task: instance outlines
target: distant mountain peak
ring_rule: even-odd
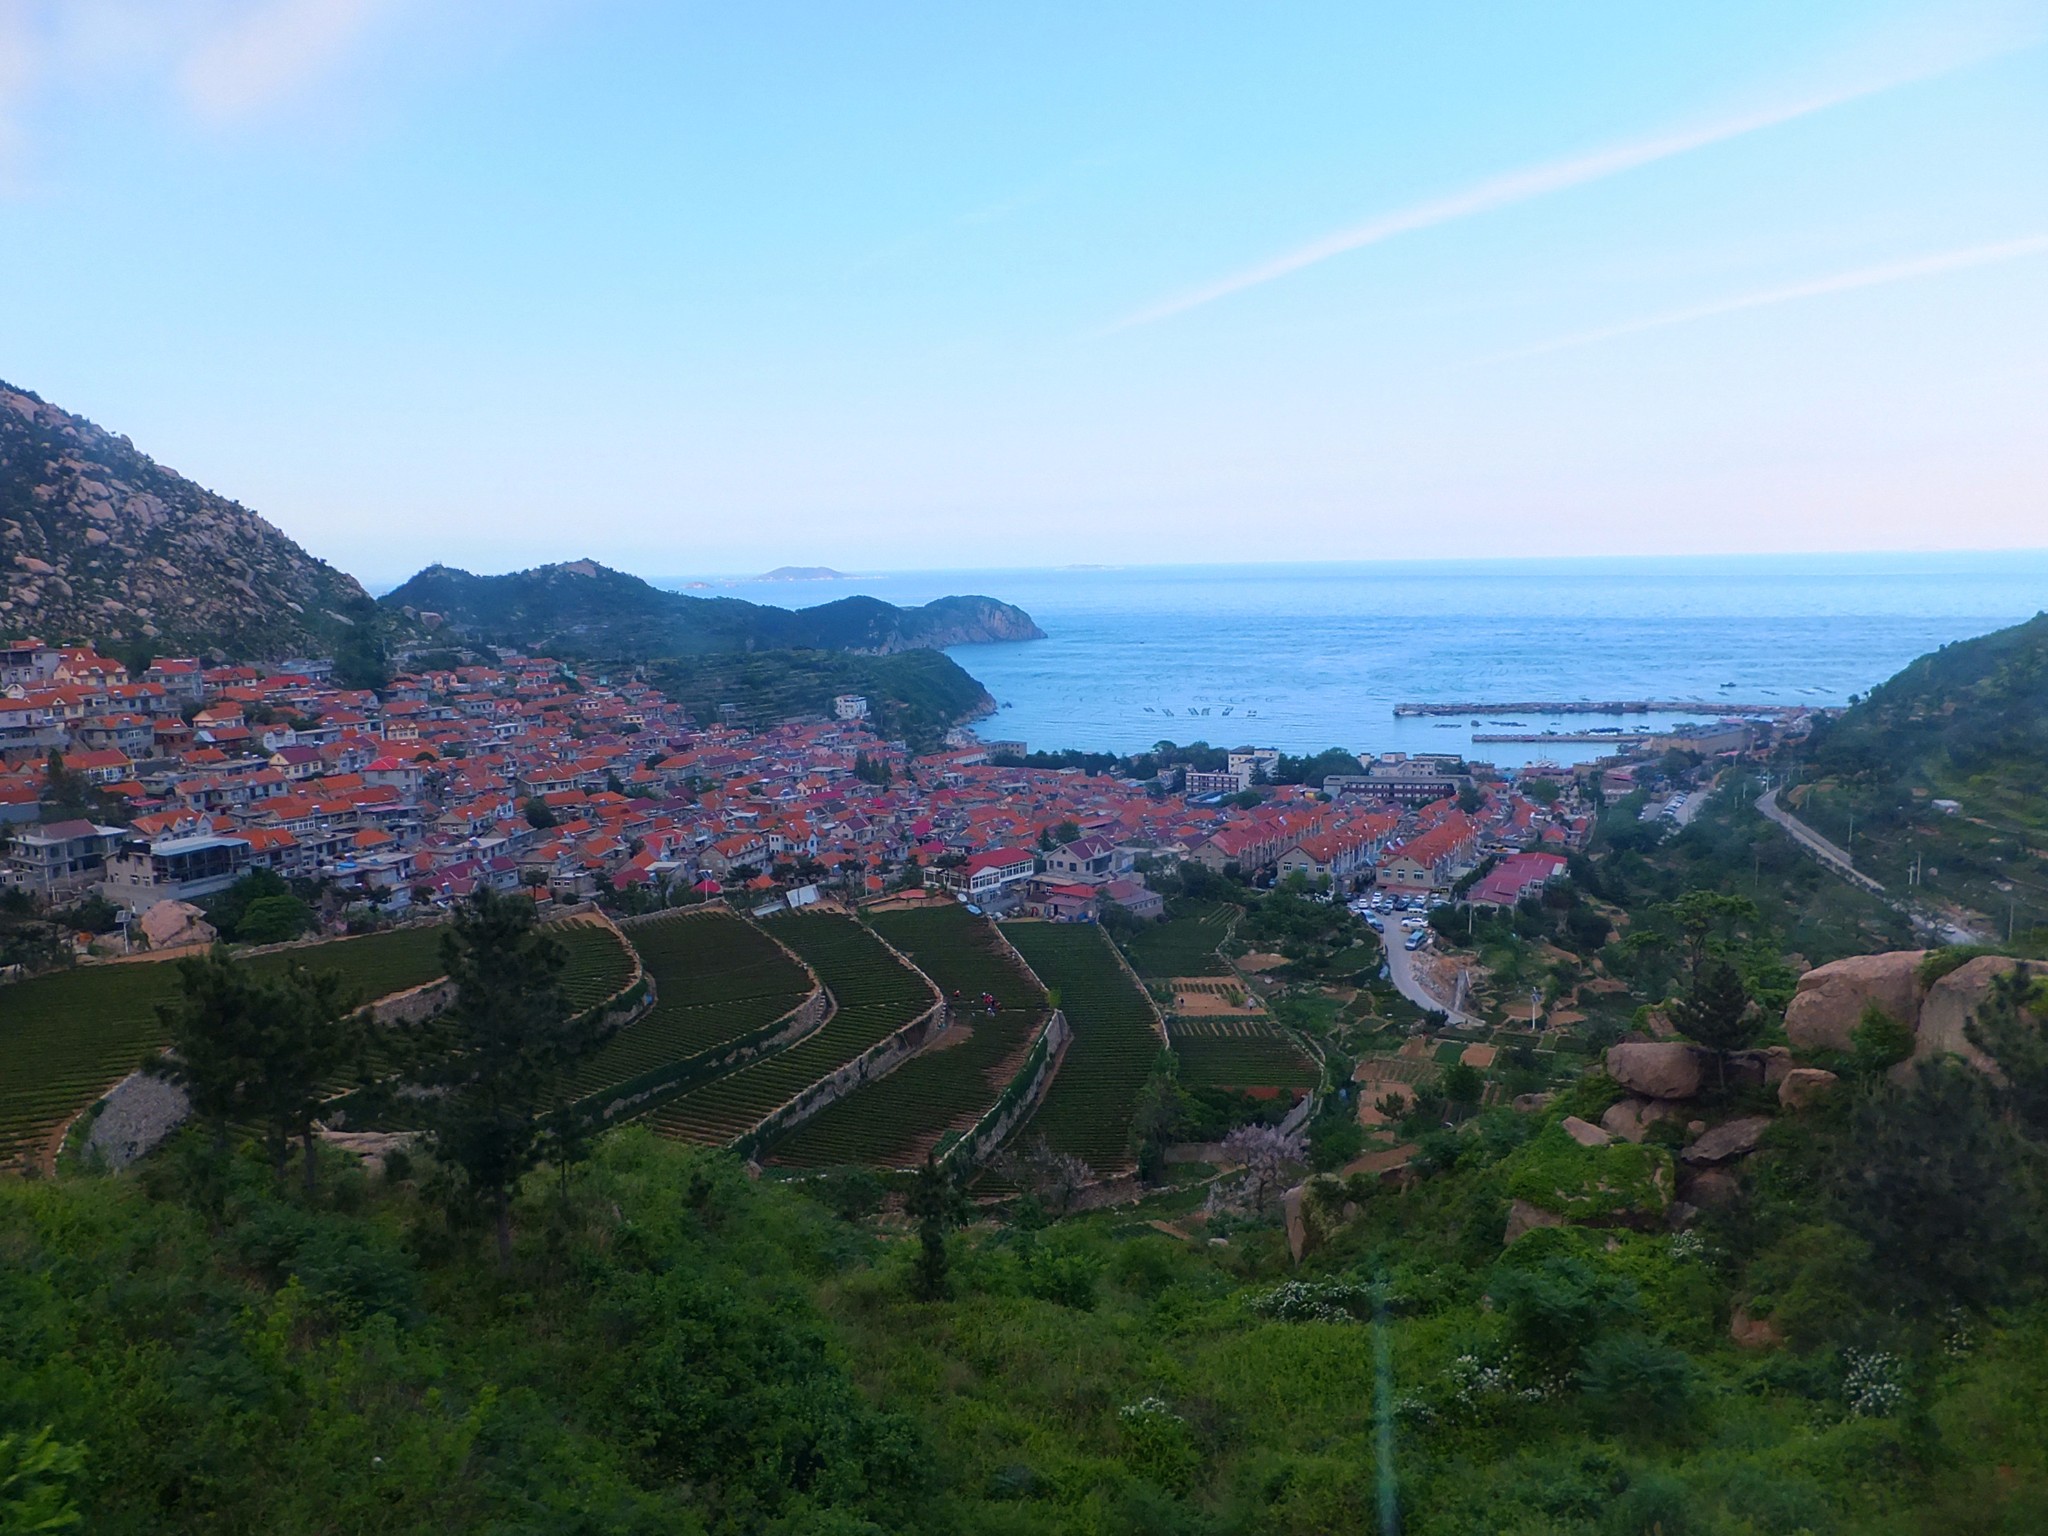
[[[780,649],[829,650],[877,655],[966,644],[1043,638],[1043,633],[1025,611],[985,596],[956,596],[908,609],[860,594],[796,611],[726,597],[705,598],[670,592],[587,559],[494,576],[481,576],[442,565],[430,566],[380,599],[386,608],[407,614],[433,613],[448,632],[488,643],[532,647],[565,654],[637,660],[727,650]]]

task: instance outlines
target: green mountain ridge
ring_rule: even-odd
[[[1038,626],[1020,608],[983,596],[948,596],[914,609],[856,595],[796,611],[724,597],[696,597],[666,590],[586,558],[500,575],[479,575],[441,564],[429,566],[379,600],[387,612],[418,619],[440,631],[493,644],[526,647],[558,654],[636,660],[714,652],[771,649],[827,650],[879,655],[964,644],[1044,638]]]
[[[2018,625],[1954,643],[1918,658],[1839,716],[1816,727],[1800,766],[1801,782],[1789,796],[1802,817],[1839,842],[1854,835],[1857,860],[1884,883],[1905,885],[1913,868],[1929,894],[1999,919],[1998,928],[2048,924],[2048,612]]]

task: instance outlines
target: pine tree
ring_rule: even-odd
[[[571,1019],[560,981],[567,957],[560,943],[540,931],[531,902],[480,888],[459,912],[443,944],[443,960],[456,994],[447,1016],[456,1036],[453,1052],[429,1075],[441,1091],[430,1136],[436,1157],[461,1173],[469,1193],[493,1213],[500,1264],[509,1264],[512,1249],[511,1196],[520,1179],[538,1163],[547,1141],[542,1116],[553,1107],[564,1071],[587,1044]]]
[[[917,1219],[920,1249],[912,1271],[912,1292],[919,1300],[934,1301],[946,1299],[950,1294],[949,1261],[946,1246],[946,1233],[963,1219],[967,1210],[967,1200],[956,1179],[928,1154],[905,1203],[908,1212]]]
[[[277,1174],[282,1178],[293,1139],[302,1143],[308,1192],[318,1180],[313,1128],[327,1083],[359,1059],[367,1043],[367,1022],[351,1014],[340,977],[293,964],[282,975],[259,977],[220,948],[205,956],[179,962],[180,997],[158,1008],[170,1043],[169,1053],[153,1062],[151,1069],[183,1086],[195,1113],[223,1143],[232,1122],[257,1121]]]
[[[1739,971],[1727,961],[1708,957],[1697,966],[1689,992],[1670,1008],[1672,1022],[1680,1032],[1715,1055],[1724,1092],[1726,1085],[1726,1057],[1730,1052],[1744,1048],[1754,1040],[1762,1023],[1752,1010],[1749,994]]]

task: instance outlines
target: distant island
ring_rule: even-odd
[[[852,579],[848,574],[824,566],[781,566],[753,579],[763,582],[823,581]]]

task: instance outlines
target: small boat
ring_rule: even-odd
[[[1235,706],[1233,705],[1226,705],[1222,712],[1224,717],[1230,716]]]

